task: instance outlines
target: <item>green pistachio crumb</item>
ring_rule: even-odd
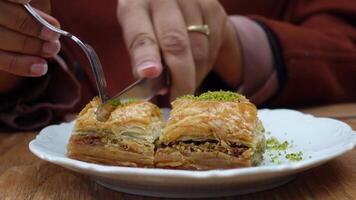
[[[288,141],[284,141],[283,143],[279,142],[277,138],[273,137],[272,137],[267,140],[267,149],[275,150],[280,151],[284,151],[288,148],[289,144]]]
[[[293,161],[299,161],[303,159],[303,154],[302,152],[299,152],[295,153],[286,154],[286,156],[285,156],[288,160]]]
[[[129,99],[122,102],[120,99],[112,99],[108,101],[110,102],[109,103],[113,106],[115,107],[119,106],[123,106],[133,103],[138,102],[141,100],[139,99]]]
[[[266,144],[267,155],[268,155],[271,161],[271,163],[280,164],[282,163],[280,159],[283,156],[287,159],[292,162],[303,160],[303,154],[301,151],[296,153],[288,153],[290,147],[291,149],[294,145],[294,141],[292,139],[290,142],[286,141],[283,142],[278,140],[276,137],[271,137],[267,139]]]
[[[241,100],[245,98],[243,95],[233,92],[229,91],[225,91],[219,90],[221,91],[209,91],[198,96],[188,95],[182,96],[181,98],[185,99],[189,99],[201,101],[215,101],[230,102],[237,101]]]
[[[116,107],[122,104],[120,100],[121,99],[113,99],[109,100],[109,102],[112,106]]]
[[[277,155],[270,155],[271,162],[274,163],[279,164],[282,162],[279,160],[279,156]]]
[[[140,102],[141,100],[142,99],[138,99],[132,98],[133,99],[129,99],[125,101],[124,102],[123,104],[125,105],[133,103]]]

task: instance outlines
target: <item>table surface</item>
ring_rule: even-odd
[[[35,138],[37,132],[19,132],[17,133],[0,133],[0,189],[1,199],[99,199],[158,199],[137,196],[111,191],[97,184],[84,175],[79,174],[41,160],[34,156],[28,149],[28,143]],[[356,148],[354,150],[319,167],[307,171],[298,175],[296,179],[287,184],[271,190],[240,196],[234,197],[218,198],[221,199],[282,199],[297,200],[301,199],[340,200],[347,199],[352,200],[356,199]],[[343,104],[302,109],[303,112],[325,117],[332,117],[344,121],[356,131],[356,103],[352,104]]]

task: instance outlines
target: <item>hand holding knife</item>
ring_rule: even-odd
[[[170,84],[170,79],[167,67],[165,67],[161,74],[157,77],[152,79],[146,78],[141,79],[137,81],[110,99],[102,103],[97,109],[95,113],[97,121],[106,121],[114,108],[119,104],[128,100],[133,99],[140,99],[149,100],[156,95],[161,93],[159,92],[167,88]]]

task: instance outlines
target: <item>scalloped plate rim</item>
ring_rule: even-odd
[[[332,156],[313,158],[296,162],[277,165],[263,166],[245,168],[218,170],[199,171],[185,170],[164,169],[144,168],[125,167],[115,166],[108,166],[80,161],[64,157],[55,156],[43,153],[38,147],[45,149],[46,148],[40,146],[40,144],[36,144],[44,132],[52,128],[73,124],[74,122],[51,125],[43,129],[29,145],[30,151],[43,160],[71,169],[75,168],[75,171],[85,170],[88,173],[98,176],[106,177],[113,174],[119,175],[122,174],[131,175],[129,174],[149,175],[157,177],[183,178],[198,179],[223,178],[230,177],[256,175],[259,174],[284,172],[297,171],[297,173],[322,164],[352,150],[356,145],[356,132],[352,130],[350,126],[340,121],[331,118],[317,117],[309,114],[305,114],[299,111],[286,109],[263,109],[258,112],[292,112],[296,114],[315,119],[326,120],[331,120],[343,126],[355,135],[351,136],[352,140],[348,143],[344,143],[334,147],[326,149],[329,150],[334,149],[336,150]]]

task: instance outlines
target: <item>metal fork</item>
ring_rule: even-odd
[[[106,102],[109,98],[107,91],[107,86],[106,81],[99,58],[93,48],[89,45],[83,42],[77,37],[68,32],[55,27],[54,26],[50,24],[44,19],[32,8],[30,4],[27,3],[23,5],[29,13],[34,17],[43,25],[49,29],[64,36],[68,37],[78,44],[84,52],[88,59],[90,63],[93,72],[95,76],[96,83],[100,99],[101,99],[102,103]]]

